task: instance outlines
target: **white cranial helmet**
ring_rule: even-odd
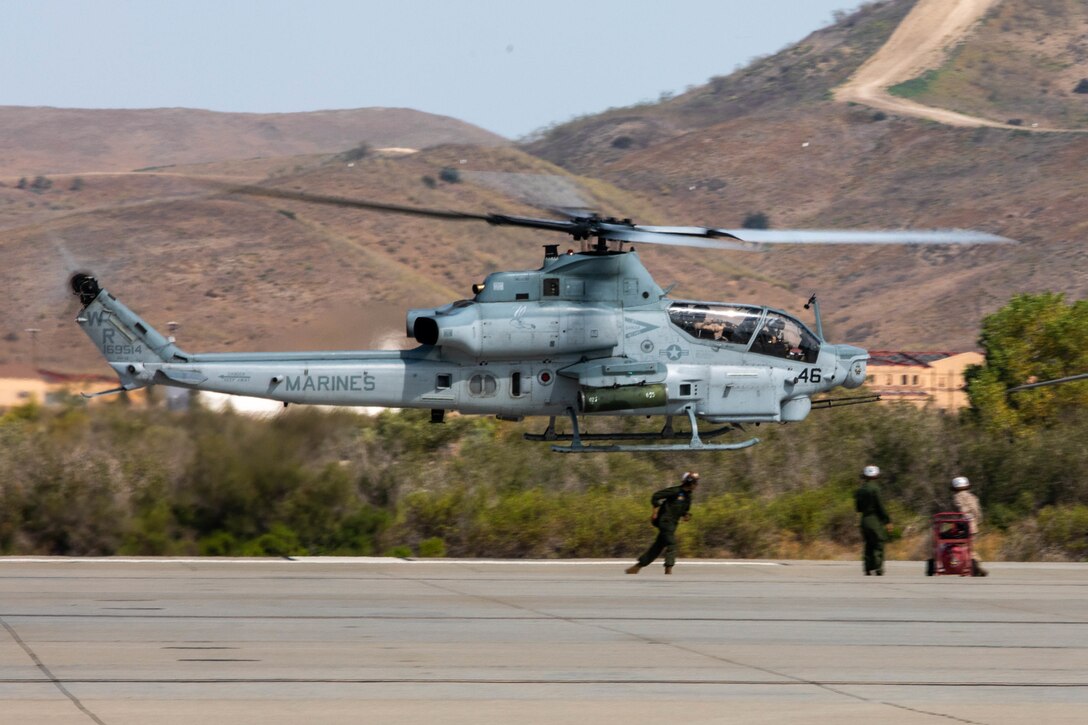
[[[962,476],[958,476],[952,479],[951,486],[953,490],[963,490],[969,488],[970,483],[967,477]]]
[[[862,473],[862,477],[866,479],[877,479],[880,475],[880,470],[878,466],[872,465],[868,465],[864,467]]]

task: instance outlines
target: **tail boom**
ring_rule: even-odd
[[[316,352],[187,353],[178,348],[171,339],[162,335],[87,275],[75,275],[70,284],[84,305],[76,320],[118,376],[123,390],[135,390],[152,384],[269,399],[289,403],[408,408],[457,409],[468,412],[518,414],[521,400],[497,404],[493,398],[463,400],[458,397],[454,382],[461,371],[458,365],[442,360],[436,349],[427,346],[407,351],[338,351]],[[562,412],[566,406],[557,404],[544,412]],[[525,377],[530,380],[534,372],[526,370]]]

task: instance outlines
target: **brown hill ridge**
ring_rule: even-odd
[[[371,108],[276,114],[225,113],[183,108],[104,110],[37,107],[0,107],[0,176],[124,170],[258,157],[280,157],[341,151],[365,142],[373,147],[405,147],[418,149],[448,143],[489,146],[507,144],[505,138],[453,118],[399,108]]]

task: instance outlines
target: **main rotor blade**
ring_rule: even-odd
[[[598,237],[617,241],[736,250],[749,249],[749,245],[715,241],[719,237],[733,237],[714,230],[695,227],[677,227],[665,228],[641,227],[625,222],[601,219],[591,216],[562,219],[546,219],[494,213],[473,213],[454,210],[409,206],[250,185],[222,187],[226,193],[290,200],[318,204],[387,212],[456,221],[480,221],[496,226],[513,226],[568,233],[577,240]]]
[[[314,194],[297,191],[249,185],[230,185],[217,182],[212,185],[222,188],[225,193],[300,201],[308,203],[380,211],[450,220],[489,221],[490,215],[394,204],[327,195]]]
[[[540,219],[501,214],[464,212],[456,210],[410,206],[289,190],[249,185],[225,185],[217,183],[213,184],[219,186],[227,193],[289,200],[317,204],[386,212],[456,221],[478,221],[498,226],[518,226],[577,234],[581,227],[576,220]]]
[[[651,225],[634,225],[641,230],[670,234],[709,237],[717,238],[722,237],[735,239],[739,239],[735,234],[726,230],[708,228],[704,227],[680,226],[653,226]]]
[[[1016,244],[1015,240],[984,232],[969,230],[904,230],[900,231],[884,230],[873,231],[855,230],[780,230],[758,229],[717,229],[713,231],[734,236],[740,240],[757,244],[929,244],[944,245],[967,244]]]
[[[221,189],[226,193],[272,198],[457,221],[476,221],[498,226],[513,226],[568,233],[577,241],[594,238],[626,242],[747,251],[759,251],[761,244],[974,244],[1016,243],[1009,239],[992,234],[966,230],[897,231],[728,229],[679,226],[646,226],[633,224],[628,220],[575,215],[567,219],[545,219],[493,213],[474,213],[455,210],[410,206],[252,185],[231,185],[218,182],[206,182]]]

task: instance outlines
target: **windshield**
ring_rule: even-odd
[[[764,323],[751,347],[752,352],[811,363],[816,361],[819,351],[819,341],[806,327],[796,320],[781,313],[768,311]]]
[[[671,305],[668,311],[671,321],[696,339],[747,347],[751,341],[751,352],[814,364],[818,356],[820,345],[818,338],[801,323],[783,313],[767,310],[764,318],[764,308],[744,305],[714,304],[678,302]]]
[[[756,329],[763,312],[761,308],[741,305],[710,305],[702,303],[675,303],[669,307],[669,315],[672,322],[695,338],[737,345],[746,346]]]

